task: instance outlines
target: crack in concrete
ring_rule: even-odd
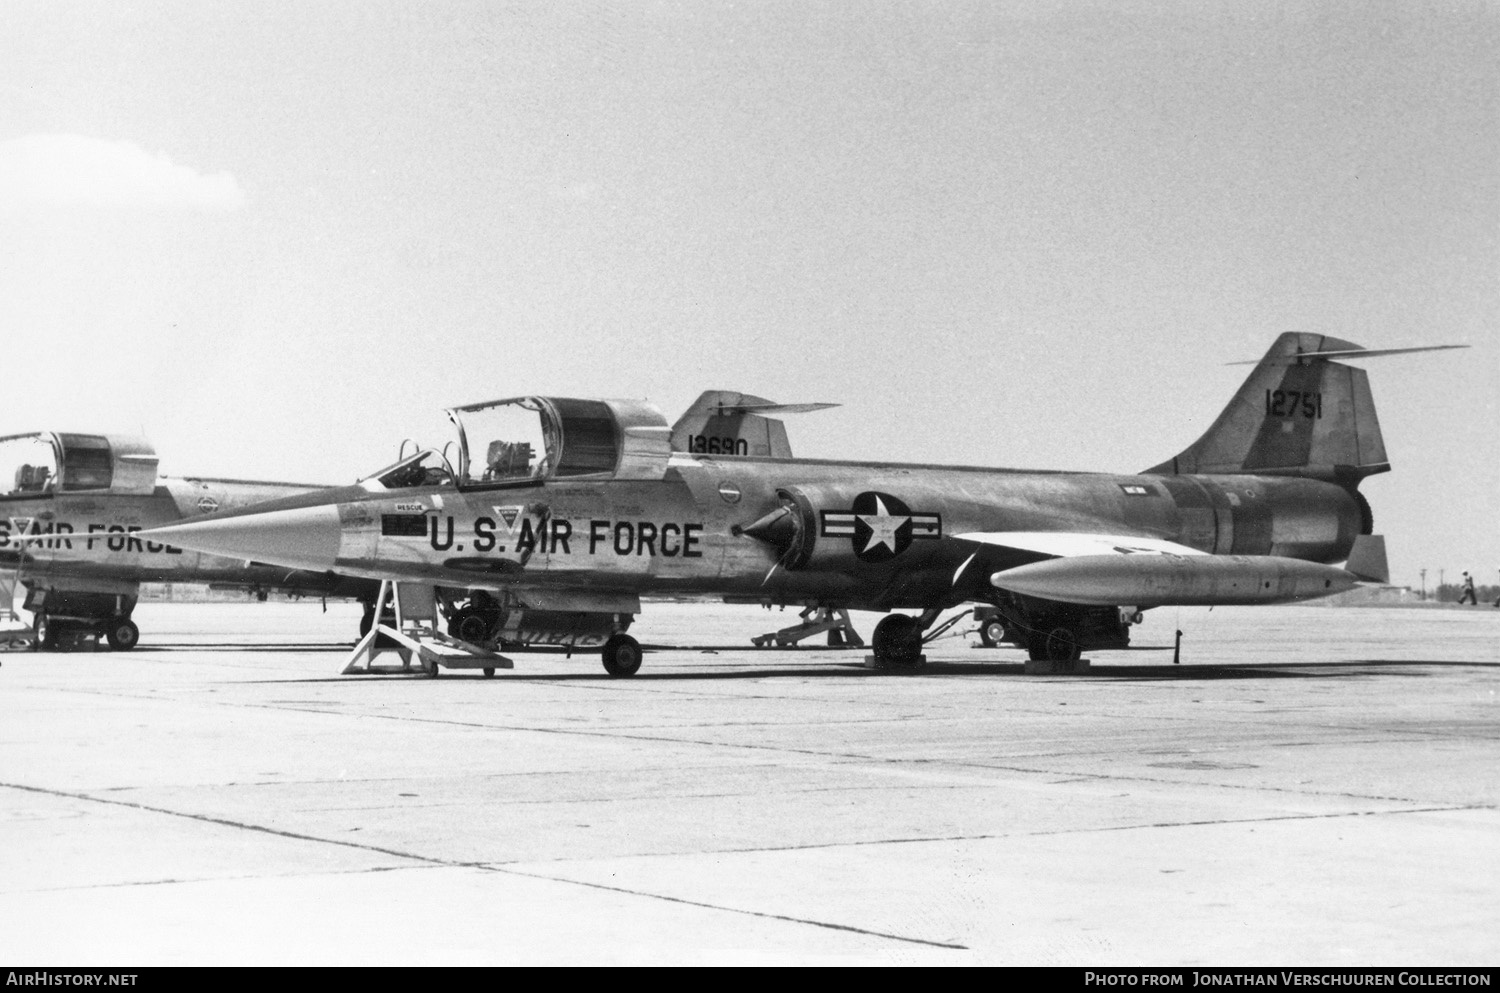
[[[20,784],[0,782],[0,787],[43,795],[115,806],[295,840],[332,845],[407,859],[432,867],[465,868],[619,893],[649,899],[875,937],[905,943],[956,950],[968,950],[966,946],[860,928],[854,926],[690,900],[658,893],[520,871],[502,864],[450,860],[368,844],[328,838],[240,821],[133,802]]]

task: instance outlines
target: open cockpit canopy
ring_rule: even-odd
[[[158,459],[151,445],[143,439],[125,436],[43,432],[0,436],[0,498],[37,498],[63,493],[107,492],[119,494],[150,494],[155,489]]]
[[[647,479],[661,478],[670,455],[669,429],[663,416],[652,404],[637,401],[523,397],[453,408],[447,411],[459,434],[457,475],[460,487],[492,486],[577,477]]]
[[[403,453],[396,463],[380,470],[361,483],[371,489],[397,490],[417,487],[450,486],[455,482],[453,469],[448,459],[443,453],[431,448],[418,449],[407,456],[405,443],[402,448]]]

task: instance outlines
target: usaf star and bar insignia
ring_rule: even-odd
[[[937,514],[912,512],[901,500],[887,494],[869,491],[857,495],[850,511],[821,511],[821,537],[847,537],[851,539],[854,553],[859,560],[872,563],[886,561],[902,553],[916,539],[934,539],[941,536],[941,517]]]

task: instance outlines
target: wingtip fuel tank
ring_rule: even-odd
[[[1353,574],[1334,566],[1277,556],[1134,554],[1130,555],[1090,555],[1049,559],[995,572],[990,582],[998,589],[1049,600],[1099,606],[1126,604],[1142,607],[1206,605],[1242,605],[1283,603],[1329,596],[1354,588],[1360,580]]]

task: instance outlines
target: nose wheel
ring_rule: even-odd
[[[643,660],[643,653],[637,640],[627,634],[615,634],[608,639],[603,647],[602,653],[603,667],[613,677],[632,677],[639,669]]]
[[[33,626],[34,633],[33,646],[36,650],[52,651],[58,649],[60,633],[57,623],[44,613],[37,613],[34,619]]]

